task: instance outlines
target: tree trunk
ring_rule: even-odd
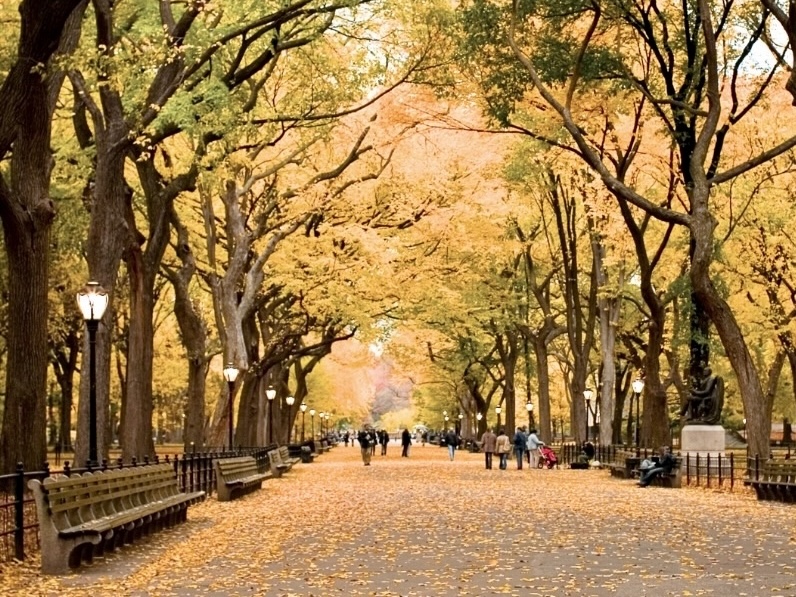
[[[63,0],[59,1],[25,0],[20,4],[21,28],[16,60],[8,72],[0,91],[0,158],[5,158],[13,146],[9,170],[10,180],[0,179],[0,212],[4,233],[3,241],[8,263],[8,321],[5,401],[0,439],[0,472],[12,472],[19,461],[28,469],[39,470],[46,458],[46,383],[48,360],[47,331],[50,234],[55,211],[49,195],[52,160],[50,149],[51,126],[54,103],[63,79],[59,76],[46,76],[35,65],[47,65],[60,44],[62,49],[79,36],[79,19],[69,19],[82,0]]]
[[[128,341],[127,380],[127,395],[122,407],[121,447],[123,460],[129,463],[134,457],[140,461],[146,456],[154,456],[152,419],[154,407],[152,393],[153,367],[153,354],[154,278],[149,271],[142,253],[137,249],[129,252],[126,260],[130,289],[130,311]]]
[[[534,353],[535,357],[538,383],[538,397],[537,401],[538,411],[538,423],[540,427],[541,438],[543,442],[550,443],[553,441],[551,423],[550,386],[550,381],[548,365],[548,347],[547,340],[543,337],[537,335],[534,339]]]

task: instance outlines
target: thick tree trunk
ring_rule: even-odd
[[[550,381],[548,365],[548,345],[546,339],[540,336],[536,336],[533,343],[537,374],[538,384],[538,395],[537,404],[538,410],[537,417],[542,441],[549,443],[553,442],[551,422],[550,387]]]
[[[154,409],[152,393],[153,373],[153,352],[154,280],[141,252],[138,249],[128,252],[127,267],[130,290],[130,312],[128,337],[127,382],[127,398],[122,404],[122,424],[120,440],[123,460],[128,463],[134,458],[140,461],[145,457],[154,455],[152,418]]]
[[[47,329],[50,234],[55,211],[49,195],[52,160],[50,149],[51,122],[54,105],[52,99],[60,88],[62,77],[49,78],[32,65],[47,65],[60,44],[71,15],[82,0],[62,0],[58,1],[26,0],[20,4],[21,28],[16,62],[11,66],[0,90],[0,159],[5,157],[14,145],[9,169],[10,181],[0,178],[0,216],[4,231],[3,241],[8,263],[8,322],[5,402],[0,439],[0,472],[11,472],[19,461],[27,468],[39,470],[46,458],[46,379],[48,362]]]

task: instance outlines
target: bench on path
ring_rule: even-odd
[[[271,472],[274,477],[278,478],[291,469],[293,465],[292,461],[287,462],[283,461],[279,449],[274,449],[268,452],[269,463]]]
[[[180,493],[176,473],[170,463],[85,473],[81,475],[47,477],[43,481],[32,480],[27,484],[34,494],[40,529],[42,571],[46,574],[63,574],[80,565],[81,561],[91,562],[94,557],[153,532],[167,528],[187,519],[187,507],[205,498],[205,492]]]
[[[756,474],[756,478],[751,478],[744,481],[745,485],[750,486],[754,489],[758,500],[792,502],[796,501],[796,462],[790,461],[770,461],[764,463],[762,467]]]
[[[287,446],[280,446],[278,449],[280,457],[283,463],[287,463],[291,465],[291,468],[295,464],[301,462],[301,458],[291,456],[289,450]]]
[[[614,458],[614,462],[610,464],[610,469],[611,475],[620,478],[628,479],[637,476],[638,469],[641,459],[634,451],[617,451]]]
[[[303,444],[290,444],[288,447],[288,452],[291,458],[296,459],[303,463],[311,463],[314,458],[313,449],[309,443],[305,443]]]
[[[263,482],[272,476],[271,471],[260,472],[256,460],[251,456],[218,459],[214,461],[216,475],[218,501],[231,501],[235,496],[242,495],[261,488]]]

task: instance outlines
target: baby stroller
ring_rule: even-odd
[[[544,468],[551,469],[558,464],[556,455],[554,451],[546,445],[542,445],[539,449],[538,468]]]

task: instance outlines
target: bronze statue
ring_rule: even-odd
[[[686,424],[701,424],[714,425],[719,423],[723,406],[724,396],[724,383],[722,378],[712,374],[711,368],[705,368],[700,379],[696,379],[690,392],[690,396],[680,411],[680,415],[686,417]]]

